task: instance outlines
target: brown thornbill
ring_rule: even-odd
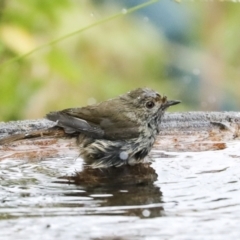
[[[100,167],[120,166],[126,164],[134,165],[143,161],[150,151],[160,130],[160,123],[166,109],[181,102],[177,100],[167,100],[167,96],[162,96],[153,90],[146,88],[139,88],[118,97],[96,104],[79,108],[71,108],[56,112],[51,112],[45,116],[47,119],[56,122],[56,126],[63,128],[67,135],[77,136],[77,142],[80,147],[80,154],[87,164],[95,168]]]
[[[70,134],[79,133],[78,140],[80,148],[80,153],[86,163],[92,165],[92,167],[101,167],[120,166],[126,164],[132,165],[140,162],[147,156],[151,149],[160,130],[160,122],[166,109],[170,106],[180,103],[180,101],[168,101],[166,96],[163,97],[153,90],[145,88],[139,88],[113,99],[85,107],[79,108],[72,108],[57,112],[52,112],[46,115],[47,119],[57,122],[57,126],[63,127],[66,133]]]

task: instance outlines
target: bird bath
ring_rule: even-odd
[[[238,239],[240,235],[239,225],[240,219],[240,185],[239,181],[240,171],[240,113],[176,113],[167,114],[163,122],[163,128],[150,155],[152,162],[129,167],[102,169],[91,169],[84,166],[74,139],[58,138],[47,138],[27,139],[4,146],[0,146],[0,230],[0,238],[5,239],[22,239],[26,238],[43,239],[192,239]],[[5,123],[0,123],[0,137],[9,133],[18,133],[49,126],[50,122],[42,120]]]

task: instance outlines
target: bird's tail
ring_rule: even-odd
[[[33,138],[50,137],[61,137],[65,136],[65,134],[63,130],[57,127],[53,127],[53,128],[39,130],[33,131],[29,133],[23,133],[15,134],[4,137],[1,139],[0,140],[0,145],[4,145],[20,140]]]

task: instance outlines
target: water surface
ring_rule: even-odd
[[[84,170],[82,158],[78,158],[77,153],[73,153],[68,156],[48,157],[39,157],[39,159],[5,158],[0,161],[0,239],[7,239],[107,239],[225,239],[240,239],[240,182],[240,141],[228,142],[226,149],[215,151],[191,152],[167,152],[156,150],[151,151],[153,161],[151,165],[139,167],[137,176],[131,169],[122,169],[117,172],[103,171],[97,174]]]

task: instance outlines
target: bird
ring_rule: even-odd
[[[80,156],[84,159],[86,165],[96,168],[119,167],[123,165],[134,165],[143,162],[148,155],[161,129],[161,121],[167,108],[180,103],[180,100],[167,100],[167,96],[162,96],[157,92],[148,88],[138,88],[112,99],[95,104],[77,108],[70,108],[59,111],[51,112],[46,115],[47,119],[56,123],[56,126],[61,127],[68,136],[76,136],[80,152]]]

